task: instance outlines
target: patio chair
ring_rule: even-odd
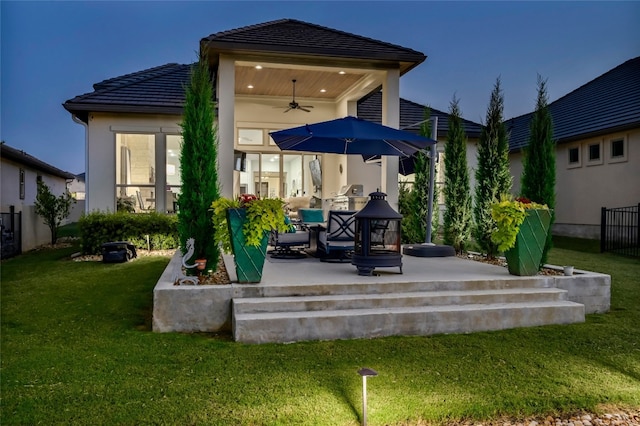
[[[281,259],[293,259],[306,257],[304,249],[310,247],[311,233],[308,229],[299,229],[295,225],[291,225],[291,230],[287,232],[279,232],[275,230],[272,230],[269,236],[269,244],[274,248],[269,252],[271,257]]]
[[[321,258],[321,261],[332,262],[350,262],[350,255],[354,248],[355,234],[355,218],[354,216],[357,211],[345,210],[329,210],[326,228],[319,230],[317,243],[318,249],[318,254]]]

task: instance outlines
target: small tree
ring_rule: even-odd
[[[51,234],[51,245],[56,244],[57,240],[58,229],[62,221],[69,216],[71,205],[76,202],[67,190],[62,194],[58,196],[54,195],[46,184],[40,178],[37,182],[37,193],[35,203],[35,210],[36,214],[42,217],[45,224],[49,227]]]
[[[461,114],[458,100],[455,95],[450,105],[447,142],[445,146],[445,179],[444,194],[446,209],[444,215],[444,243],[453,246],[458,253],[462,252],[471,235],[472,213],[472,204],[470,194],[469,174],[466,155],[467,145],[467,138],[462,125]]]
[[[538,74],[538,92],[536,108],[530,123],[530,133],[528,147],[524,150],[523,165],[523,172],[521,180],[521,195],[539,204],[545,204],[551,209],[551,225],[555,220],[554,208],[555,204],[555,188],[556,172],[555,143],[553,139],[553,131],[552,118],[548,109],[547,99],[546,81]],[[552,246],[551,232],[549,232],[543,253],[541,265],[546,263],[548,252]]]
[[[212,225],[210,208],[213,201],[219,198],[219,188],[217,166],[217,137],[214,125],[214,111],[212,99],[212,84],[206,57],[201,55],[197,64],[192,67],[190,83],[185,90],[185,102],[183,119],[181,124],[183,141],[181,148],[181,178],[182,190],[179,198],[178,225],[181,247],[185,252],[187,238],[195,238],[194,255],[190,261],[199,258],[205,258],[212,269],[216,270],[220,254],[219,247],[214,238],[214,229]]]
[[[478,168],[476,172],[476,184],[474,214],[475,221],[474,236],[477,243],[489,258],[494,258],[498,251],[496,244],[491,241],[491,234],[497,226],[491,216],[491,204],[498,201],[501,195],[509,193],[512,185],[512,179],[509,169],[508,146],[507,136],[503,121],[503,106],[504,102],[499,79],[498,77],[492,92],[486,118],[486,124],[482,129],[478,149]]]

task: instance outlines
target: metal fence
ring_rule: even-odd
[[[601,252],[609,252],[636,257],[640,257],[640,217],[639,213],[640,207],[640,203],[635,206],[606,209],[608,208],[602,206],[601,213]]]
[[[0,213],[0,237],[1,241],[0,256],[1,260],[7,258],[20,254],[22,251],[21,241],[22,242],[21,230],[22,220],[22,213],[20,212],[16,213],[12,211],[8,213]]]

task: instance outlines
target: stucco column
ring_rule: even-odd
[[[155,199],[155,209],[157,212],[166,213],[166,155],[166,135],[162,133],[155,133],[155,158],[156,172],[155,176],[156,180],[155,185],[155,190],[156,194]]]
[[[218,120],[218,127],[217,131],[218,139],[218,173],[220,185],[221,196],[230,198],[233,197],[233,178],[235,123],[234,114],[235,92],[234,94],[235,82],[235,64],[233,59],[225,56],[221,54],[218,69],[216,94],[217,92]]]
[[[382,89],[382,124],[394,128],[399,128],[400,117],[399,104],[399,70],[387,70]],[[399,160],[397,156],[382,156],[382,160],[381,191],[387,193],[387,200],[390,206],[398,211],[398,203],[399,191],[398,182]]]

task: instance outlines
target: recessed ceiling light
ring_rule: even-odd
[[[345,73],[345,71],[340,71],[339,73],[340,75],[344,75]]]
[[[255,87],[252,85],[248,85],[247,88],[252,89]]]
[[[262,70],[262,66],[260,65],[256,65],[255,68],[256,69],[260,70],[261,68]]]
[[[320,91],[321,93],[325,93],[326,91],[326,89],[321,89]]]

